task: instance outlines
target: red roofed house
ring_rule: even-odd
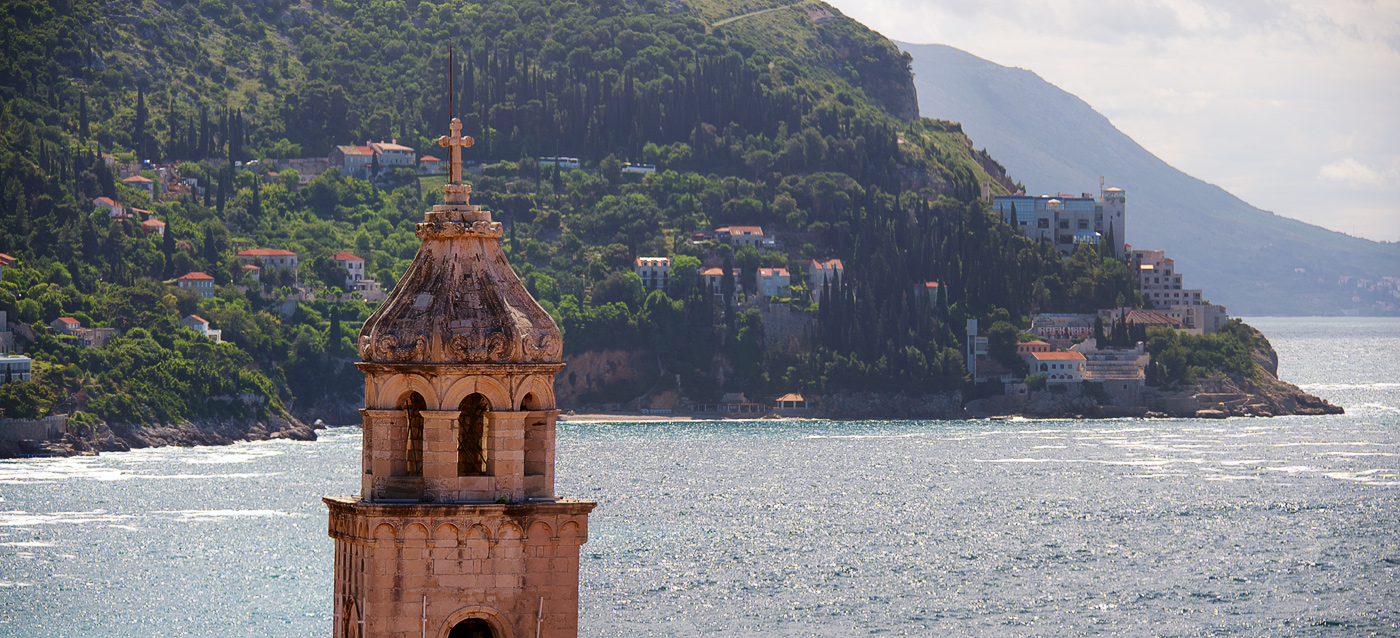
[[[182,327],[191,329],[216,342],[221,342],[221,330],[215,329],[210,329],[210,325],[208,321],[196,315],[190,315],[183,318],[180,323]]]
[[[188,273],[180,277],[175,280],[178,287],[188,289],[194,290],[199,293],[201,297],[207,298],[212,296],[214,285],[214,278],[206,273],[197,271]]]
[[[722,297],[722,291],[723,269],[716,267],[701,270],[700,275],[706,289],[710,291],[717,297]],[[742,286],[738,269],[730,269],[735,282],[735,294],[742,294]]]
[[[155,233],[160,236],[164,236],[166,228],[166,224],[155,217],[152,217],[141,223],[144,230],[149,233]]]
[[[668,286],[671,261],[669,257],[636,257],[634,264],[634,271],[642,281],[646,290],[650,291],[659,289],[663,290]]]
[[[778,297],[787,296],[790,292],[790,278],[789,271],[784,268],[759,268],[757,285],[762,296],[767,297]]]
[[[71,335],[75,335],[81,327],[81,323],[76,319],[69,317],[60,317],[49,324],[54,330],[63,334]]]
[[[764,242],[764,234],[762,228],[758,226],[728,226],[715,229],[716,238],[734,245],[741,245],[761,246]]]
[[[332,260],[347,272],[345,290],[354,290],[356,283],[366,279],[364,271],[365,260],[352,253],[343,251],[332,254]]]
[[[264,269],[289,269],[295,278],[298,267],[298,257],[296,253],[280,249],[259,248],[240,251],[237,255],[238,260],[245,265],[259,262]]]
[[[442,173],[444,169],[443,161],[439,158],[429,155],[419,158],[419,172],[426,174],[435,174]]]
[[[809,290],[813,296],[814,300],[818,299],[824,282],[835,284],[838,278],[844,282],[844,268],[841,259],[831,259],[827,260],[812,260],[808,267],[808,276]]]
[[[254,281],[260,283],[261,268],[254,264],[244,264],[242,268],[245,274],[249,276]]]
[[[7,267],[13,267],[17,264],[18,260],[8,254],[0,253],[0,276],[3,276],[3,269]],[[3,322],[0,322],[0,331],[4,330]]]
[[[1075,383],[1083,380],[1086,358],[1081,352],[1069,351],[1067,352],[1029,352],[1026,358],[1031,374],[1042,374],[1046,376],[1049,383]]]
[[[930,308],[934,307],[938,299],[940,284],[935,281],[925,281],[914,285],[915,300],[926,304]]]
[[[148,178],[138,175],[133,175],[121,180],[128,185],[142,190],[148,194],[154,197],[154,181]]]
[[[330,166],[338,168],[346,175],[362,178],[367,177],[374,155],[373,149],[369,145],[363,146],[347,145],[349,146],[337,146],[332,149],[328,157]]]
[[[111,218],[119,218],[128,217],[129,215],[125,210],[122,205],[108,197],[99,197],[92,200],[95,208],[105,209]]]

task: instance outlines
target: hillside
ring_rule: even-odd
[[[1100,174],[1112,185],[1126,189],[1129,200],[1128,242],[1140,248],[1164,249],[1175,258],[1190,287],[1201,287],[1214,302],[1226,305],[1233,315],[1330,315],[1346,311],[1373,312],[1368,298],[1354,304],[1355,285],[1339,286],[1339,277],[1378,279],[1382,276],[1400,276],[1400,245],[1383,244],[1353,237],[1259,210],[1220,188],[1178,171],[1135,143],[1085,102],[1023,69],[1004,67],[948,46],[900,44],[912,57],[921,113],[960,122],[970,136],[1006,165],[1010,174],[1032,194],[1096,191]]]
[[[38,335],[22,344],[35,358],[37,383],[0,385],[0,408],[30,416],[72,411],[114,423],[171,423],[290,414],[309,420],[355,405],[363,388],[354,360],[353,335],[374,305],[345,294],[344,251],[384,287],[392,287],[418,251],[414,225],[441,196],[442,177],[399,167],[328,169],[304,183],[278,159],[326,157],[333,144],[396,139],[416,156],[442,152],[434,142],[447,128],[446,73],[453,76],[455,111],[477,143],[468,151],[474,199],[505,225],[504,247],[521,281],[563,329],[568,369],[556,380],[562,396],[579,403],[646,402],[667,396],[712,403],[739,391],[759,400],[790,392],[951,393],[971,389],[963,361],[965,320],[976,317],[998,338],[1014,336],[1032,312],[1079,312],[1140,301],[1125,264],[1088,245],[1069,258],[1000,224],[979,198],[979,183],[1007,192],[1005,171],[953,122],[915,117],[908,61],[891,42],[823,4],[540,2],[457,4],[322,1],[299,3],[74,2],[59,5],[0,0],[9,37],[0,66],[1,251],[20,259],[0,280],[0,309]],[[121,332],[104,346],[89,347],[46,326],[59,317]],[[237,253],[258,246],[299,254],[297,273],[265,262],[256,281]],[[672,266],[664,282],[644,282],[633,270],[640,257],[668,257]],[[763,248],[728,239],[717,228],[762,227]],[[806,263],[836,258],[845,263],[840,275],[808,280]],[[222,331],[222,344],[180,325],[191,314]],[[169,186],[155,198],[121,179],[134,173]],[[171,284],[192,271],[205,273],[206,294]],[[536,158],[559,155],[581,158],[578,170],[561,170]],[[112,215],[97,198],[114,199],[141,217]],[[657,165],[654,173],[624,173],[625,161]],[[184,190],[189,178],[205,193]]]

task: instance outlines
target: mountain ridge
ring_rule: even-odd
[[[1371,278],[1400,275],[1400,247],[1353,237],[1256,208],[1220,187],[1180,171],[1144,149],[1083,100],[1047,82],[1032,71],[1002,66],[946,45],[897,44],[911,55],[922,114],[961,122],[967,134],[1005,164],[1012,178],[1022,180],[1031,195],[1094,190],[1099,175],[1106,176],[1106,185],[1125,188],[1129,199],[1127,241],[1137,248],[1166,250],[1181,266],[1188,287],[1202,288],[1213,301],[1226,305],[1234,315],[1336,314],[1369,310],[1352,302],[1353,290],[1339,284],[1343,276]],[[1192,228],[1209,228],[1209,232],[1187,232]]]

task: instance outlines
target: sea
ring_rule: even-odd
[[[597,501],[581,556],[580,636],[1400,636],[1400,318],[1262,318],[1246,320],[1266,333],[1280,355],[1280,376],[1347,409],[1345,415],[1212,420],[778,421],[562,423],[558,431],[557,486],[560,495]],[[173,636],[329,636],[333,555],[321,496],[356,492],[361,432],[352,426],[323,430],[316,442],[266,441],[214,447],[148,449],[90,457],[0,461],[0,636],[50,637]]]

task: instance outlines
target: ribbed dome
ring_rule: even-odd
[[[465,202],[471,187],[449,183],[451,204],[435,206],[415,230],[422,243],[411,265],[390,296],[365,323],[359,335],[359,351],[363,361],[376,363],[483,364],[560,363],[563,341],[557,325],[525,289],[509,265],[499,245],[503,225],[492,221],[489,213]]]

